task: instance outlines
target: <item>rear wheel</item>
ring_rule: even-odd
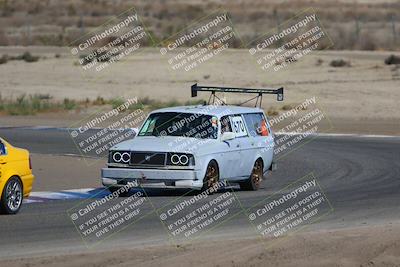
[[[206,172],[203,182],[202,192],[213,187],[219,182],[219,172],[217,163],[214,161],[212,161],[208,164]],[[210,190],[210,193],[213,193],[213,190]]]
[[[123,192],[121,187],[109,187],[108,189],[111,193],[115,193],[115,191],[118,195],[118,197],[128,197],[130,194],[128,189],[128,191],[124,190]]]
[[[23,197],[23,187],[21,182],[19,178],[14,176],[8,180],[3,189],[0,205],[0,212],[3,214],[16,214],[19,210],[21,208]]]
[[[255,191],[259,189],[262,181],[263,175],[263,163],[259,158],[255,163],[253,167],[252,172],[249,178],[245,181],[239,183],[242,190]]]

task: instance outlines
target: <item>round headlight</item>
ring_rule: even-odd
[[[121,158],[122,162],[127,163],[129,163],[130,159],[130,154],[128,152],[124,152],[124,154],[123,152],[121,157],[123,158]]]
[[[175,154],[174,153],[171,157],[171,162],[176,165],[180,163],[180,159],[179,155]]]
[[[122,156],[120,152],[114,152],[112,157],[114,162],[118,162],[117,163],[121,162],[122,158]]]
[[[181,155],[179,159],[180,163],[180,164],[185,165],[188,163],[189,159],[186,155]]]

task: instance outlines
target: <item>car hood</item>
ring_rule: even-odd
[[[163,137],[145,136],[141,136],[120,143],[112,147],[111,150],[129,151],[164,152],[180,152],[185,153],[185,152],[194,154],[201,153],[203,149],[207,146],[216,142],[218,140],[210,139],[201,139],[182,137],[173,137],[169,136]],[[200,145],[205,143],[209,145],[205,145]]]

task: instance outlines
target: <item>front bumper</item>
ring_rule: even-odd
[[[123,186],[130,182],[136,182],[140,187],[149,188],[169,188],[173,189],[180,188],[201,189],[203,185],[202,179],[199,179],[199,173],[194,170],[174,170],[152,169],[140,169],[118,168],[104,168],[101,170],[102,184],[105,186],[111,186],[116,187]]]

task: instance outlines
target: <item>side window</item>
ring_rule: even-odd
[[[244,114],[244,119],[245,117],[246,124],[250,132],[250,135],[254,137],[257,136],[268,136],[269,134],[267,123],[262,113],[254,113],[252,114]]]
[[[0,155],[5,155],[6,153],[6,148],[4,143],[0,141]]]
[[[232,129],[230,121],[229,116],[225,116],[223,117],[222,117],[220,121],[221,121],[221,134],[223,134],[225,132],[232,132]]]
[[[241,115],[232,115],[234,116],[230,116],[230,121],[232,128],[233,131],[236,135],[236,137],[241,137],[249,135],[247,133],[247,131],[244,122]]]

